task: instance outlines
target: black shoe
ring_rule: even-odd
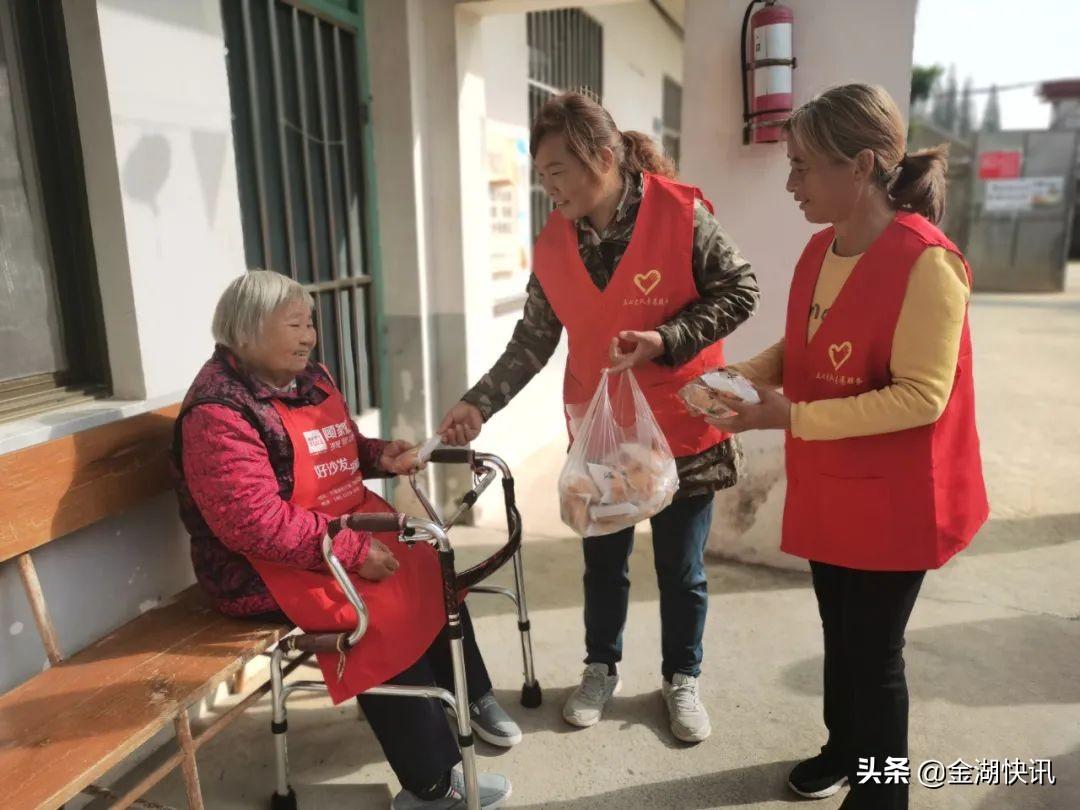
[[[805,798],[819,799],[831,796],[838,792],[849,779],[835,756],[823,752],[818,755],[797,764],[792,770],[789,776],[789,787],[797,794]]]

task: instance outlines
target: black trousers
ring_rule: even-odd
[[[842,807],[887,810],[908,807],[908,785],[872,781],[859,785],[859,759],[874,759],[873,771],[883,772],[888,757],[908,758],[907,740],[909,703],[902,650],[906,626],[926,571],[900,572],[862,571],[811,561],[811,568],[824,634],[824,721],[829,733],[825,753],[838,759],[847,774],[852,789]]]
[[[438,781],[446,771],[462,760],[456,734],[450,727],[441,701],[435,699],[361,694],[357,699],[391,767],[403,787],[414,792],[428,788]],[[386,682],[390,684],[421,686],[435,685],[454,692],[452,661],[446,627],[423,656],[409,668]],[[476,640],[468,609],[462,604],[463,643],[469,701],[475,701],[491,690],[492,685]]]
[[[393,771],[404,788],[414,792],[429,788],[461,760],[456,733],[450,727],[441,701],[435,699],[361,694],[357,700]],[[418,661],[385,683],[414,686],[437,686],[454,692],[453,670],[447,629],[445,627]],[[463,602],[461,609],[464,653],[469,701],[474,701],[491,691],[492,685],[476,640],[469,612]],[[255,620],[290,622],[283,613],[275,612],[250,617]]]

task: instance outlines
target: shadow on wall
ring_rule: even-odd
[[[163,189],[171,168],[171,148],[167,139],[160,135],[144,135],[137,142],[125,160],[122,175],[123,188],[131,198],[143,203],[151,210],[155,217],[160,216],[157,199]]]

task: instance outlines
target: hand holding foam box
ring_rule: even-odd
[[[731,400],[756,404],[760,402],[760,396],[747,379],[734,372],[721,369],[701,375],[684,386],[679,393],[689,410],[696,415],[706,417],[725,417],[734,414],[728,404]]]

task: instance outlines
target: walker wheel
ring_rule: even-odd
[[[280,795],[276,791],[272,794],[270,806],[272,810],[297,810],[297,798],[295,792],[290,785],[288,794],[284,795]]]
[[[521,703],[525,708],[538,708],[542,703],[542,691],[538,681],[531,684],[525,683],[522,688]]]

